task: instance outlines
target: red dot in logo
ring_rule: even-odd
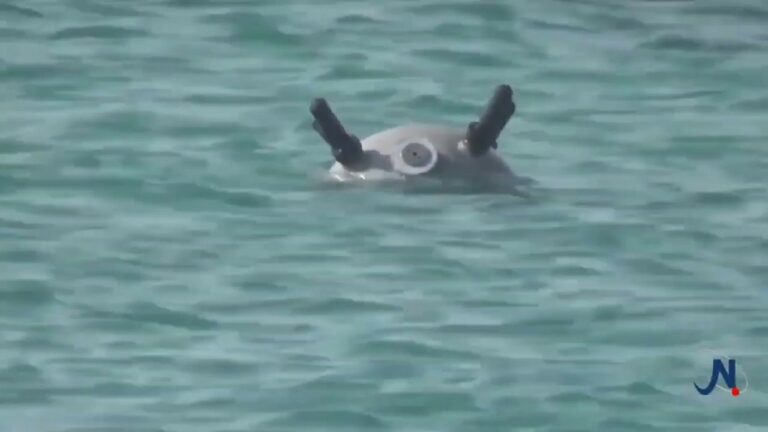
[[[738,397],[740,395],[740,391],[738,387],[733,387],[731,392],[734,397]]]

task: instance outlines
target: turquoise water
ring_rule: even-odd
[[[351,1],[212,1],[2,0],[0,12],[0,432],[97,431],[761,431],[768,429],[768,186],[768,4],[762,1]],[[325,95],[350,130],[362,136],[407,121],[425,121],[466,126],[500,82],[513,86],[518,110],[502,136],[500,150],[518,173],[537,179],[533,201],[482,193],[413,193],[375,188],[327,189],[316,178],[332,164],[328,148],[310,128],[310,99]],[[748,388],[738,399],[719,389],[707,397],[695,393],[693,382],[705,385],[717,354],[738,360],[738,386]]]

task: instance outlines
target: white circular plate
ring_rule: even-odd
[[[399,172],[408,175],[420,175],[428,172],[437,164],[438,153],[433,144],[425,139],[417,139],[413,140],[407,140],[399,145],[397,151],[391,156],[394,169]]]

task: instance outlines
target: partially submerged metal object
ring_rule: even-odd
[[[497,153],[498,139],[516,109],[513,99],[513,91],[509,85],[499,85],[478,120],[470,122],[464,130],[436,125],[409,124],[382,131],[362,140],[345,129],[324,98],[318,98],[311,103],[310,111],[314,118],[313,127],[330,147],[336,162],[330,169],[331,176],[338,181],[404,179],[420,177],[505,182],[511,187],[518,178]]]

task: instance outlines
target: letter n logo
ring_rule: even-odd
[[[712,374],[708,385],[704,388],[699,387],[694,381],[694,385],[699,394],[704,395],[709,395],[717,385],[718,380],[721,375],[729,389],[736,389],[736,364],[734,359],[728,359],[728,367],[727,371],[721,359],[713,359]]]

